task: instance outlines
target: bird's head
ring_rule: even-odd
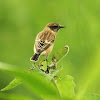
[[[46,28],[48,28],[53,31],[57,33],[60,28],[65,28],[65,27],[57,23],[50,23],[46,25]]]

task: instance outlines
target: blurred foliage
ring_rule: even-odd
[[[63,66],[63,69],[58,73],[59,77],[66,76],[64,75],[68,74],[74,77],[74,80],[76,84],[76,88],[75,91],[78,98],[81,98],[82,95],[87,92],[88,93],[93,93],[100,94],[100,85],[99,87],[100,81],[100,62],[99,64],[100,54],[100,1],[98,0],[93,0],[89,1],[85,0],[84,1],[76,0],[75,1],[71,0],[48,0],[50,1],[45,0],[39,1],[41,0],[27,0],[0,0],[0,62],[10,63],[8,64],[16,65],[18,68],[27,69],[32,66],[32,62],[30,62],[30,58],[33,54],[33,47],[35,38],[38,32],[40,32],[44,27],[47,23],[53,22],[57,22],[61,24],[62,25],[66,26],[66,29],[64,29],[60,30],[56,38],[55,44],[52,52],[49,57],[50,60],[52,56],[55,51],[59,49],[64,47],[67,44],[70,48],[69,54],[57,65],[59,66]],[[18,95],[21,94],[25,96],[34,97],[38,98],[38,96],[32,93],[31,93],[29,89],[23,86],[19,86],[18,88],[15,88],[5,93],[14,93]],[[7,85],[14,77],[10,74],[8,72],[0,71],[0,89],[1,89]]]
[[[51,100],[56,100],[54,99],[60,100],[60,98],[69,98],[69,99],[73,97],[74,89],[74,85],[73,78],[71,76],[67,76],[64,78],[60,78],[60,80],[58,79],[54,79],[48,78],[51,76],[47,75],[43,74],[45,73],[38,73],[37,70],[33,70],[33,71],[31,74],[30,71],[24,71],[24,73],[22,69],[20,69],[20,71],[15,67],[14,66],[3,63],[0,63],[0,69],[6,71],[8,71],[12,73],[16,76],[20,78],[18,78],[13,80],[8,86],[1,90],[1,92],[4,91],[6,91],[18,85],[19,82],[20,84],[21,80],[21,78],[24,82],[24,83],[32,92],[37,94],[41,99],[50,100],[51,97],[53,99]],[[1,96],[1,98],[4,98],[5,100],[5,97]],[[8,98],[6,97],[9,100],[9,96],[8,94]],[[65,95],[67,92],[67,96]],[[24,97],[20,97],[23,98],[24,100]],[[66,86],[63,85],[66,84]],[[13,96],[12,97],[13,99]]]
[[[100,100],[100,95],[92,94],[88,94],[87,96],[87,100]]]
[[[11,89],[15,87],[21,83],[22,83],[22,80],[18,78],[15,78],[14,80],[9,83],[9,85],[2,89],[0,90],[2,91],[6,91]]]

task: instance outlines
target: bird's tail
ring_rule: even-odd
[[[38,59],[40,54],[36,54],[36,52],[31,58],[31,59],[29,60],[34,61],[36,62]]]

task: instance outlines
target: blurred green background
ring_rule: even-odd
[[[53,50],[51,54],[51,55],[57,50],[64,47],[66,45],[68,45],[70,49],[68,55],[57,65],[59,66],[63,66],[63,70],[61,71],[59,75],[70,75],[74,77],[74,80],[76,84],[76,90],[74,91],[78,92],[82,87],[86,85],[88,89],[87,88],[88,92],[100,94],[100,85],[99,87],[100,81],[99,75],[100,65],[100,33],[100,1],[98,0],[82,0],[84,1],[78,0],[0,0],[0,62],[3,62],[21,67],[24,69],[27,69],[32,66],[32,62],[30,62],[30,58],[33,54],[33,50],[34,42],[36,36],[38,32],[42,31],[46,24],[52,22],[57,22],[62,25],[66,26],[66,28],[60,30],[57,36]],[[13,78],[10,74],[0,71],[0,89],[6,86]],[[17,87],[9,91],[9,92],[20,93],[27,95],[32,95],[30,94],[26,94],[28,93],[28,89],[27,89],[22,85],[21,85]],[[90,80],[89,82],[86,80]]]

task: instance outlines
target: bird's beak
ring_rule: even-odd
[[[60,26],[60,28],[65,28],[65,26]]]

